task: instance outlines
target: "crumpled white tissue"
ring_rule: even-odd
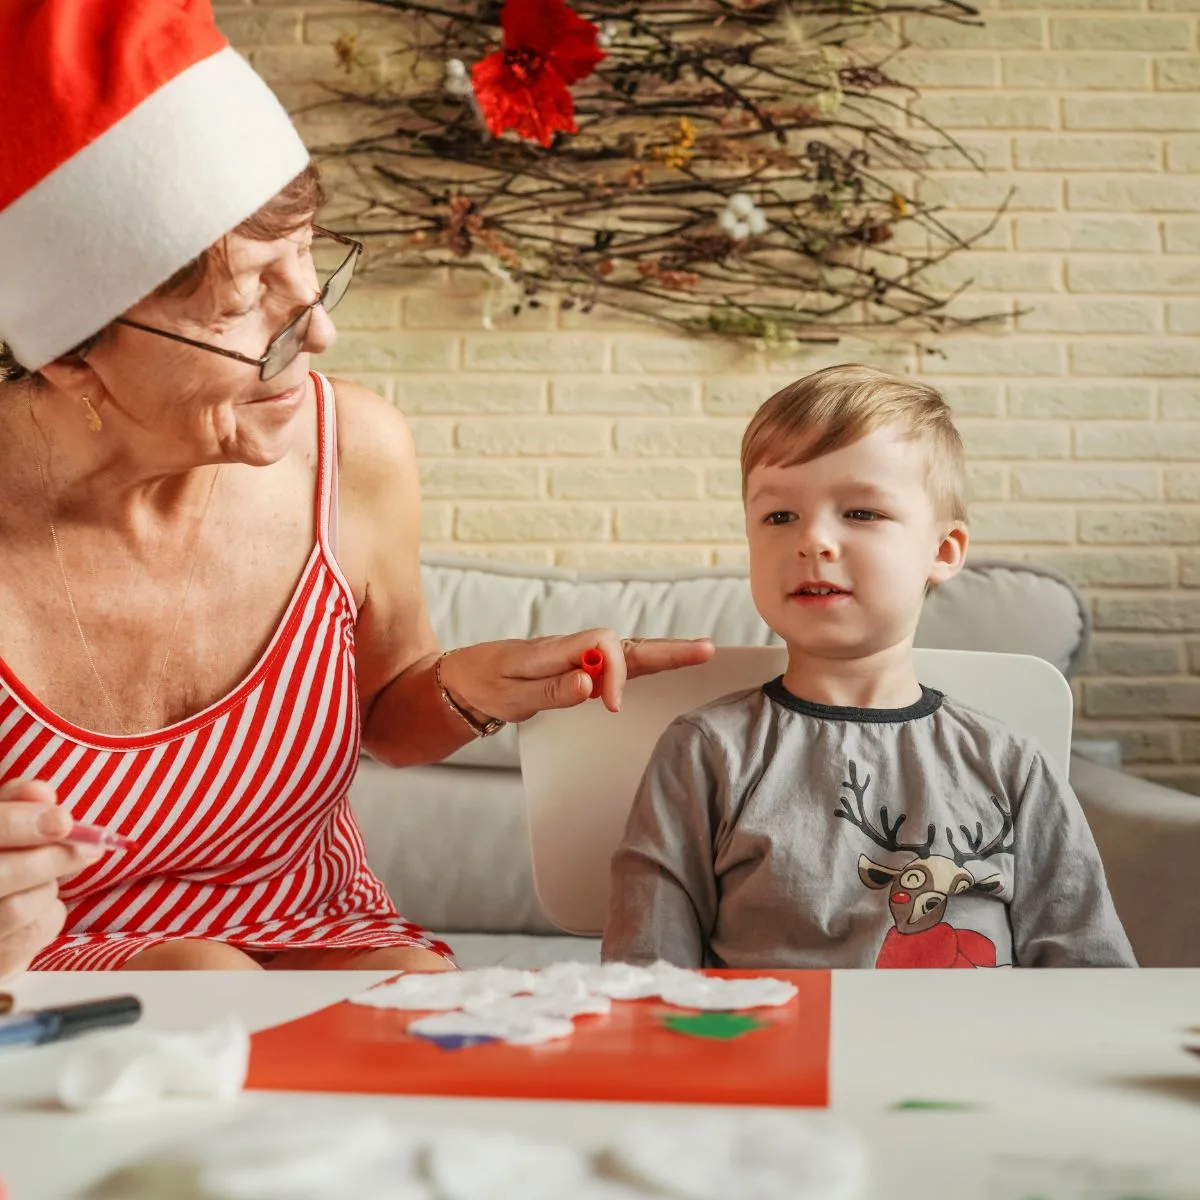
[[[299,1200],[646,1200],[863,1200],[869,1185],[865,1146],[858,1134],[827,1113],[738,1110],[715,1115],[697,1111],[683,1117],[643,1113],[585,1147],[547,1136],[453,1122],[441,1125],[324,1105],[299,1107],[279,1100],[270,1111],[245,1116],[235,1125],[204,1132],[126,1168],[120,1174],[122,1200]]]
[[[667,1004],[686,1009],[730,1011],[784,1005],[798,993],[792,984],[770,977],[738,979],[713,978],[663,962],[644,967],[612,963],[602,965],[563,961],[536,972],[501,967],[450,973],[411,974],[351,997],[351,1003],[382,1008],[446,1013],[463,1012],[482,1018],[512,1019],[519,1024],[537,1017],[573,1017],[608,1013],[613,1000],[626,1002],[659,997]]]
[[[389,983],[380,985],[349,998],[351,1003],[367,1006],[405,1010],[446,1011],[461,1009],[466,1002],[505,997],[531,992],[534,986],[534,974],[530,971],[498,967],[467,971],[406,974]]]
[[[614,1000],[631,1001],[649,998],[658,995],[659,979],[667,971],[680,970],[660,963],[661,971],[619,963],[591,964],[576,962],[557,962],[539,971],[535,979],[534,994],[557,993],[569,988],[581,989],[585,993],[604,995]]]
[[[684,1124],[661,1125],[651,1120],[626,1127],[611,1143],[607,1160],[620,1176],[652,1193],[682,1200],[826,1200],[852,1200],[864,1194],[868,1175],[867,1153],[860,1139],[827,1114],[795,1114],[764,1112],[746,1116],[712,1116],[698,1112]]]
[[[647,968],[614,963],[599,965],[569,962],[553,964],[537,974],[534,985],[535,994],[559,994],[572,987],[620,1001],[630,1001],[658,997],[674,1007],[730,1011],[762,1007],[776,1007],[787,1002],[798,993],[794,985],[771,977],[736,979],[710,977],[660,961]]]
[[[65,1108],[77,1110],[103,1106],[146,1102],[167,1095],[230,1099],[241,1093],[248,1071],[250,1040],[246,1028],[234,1017],[200,1031],[172,1033],[132,1028],[87,1038],[70,1056],[58,1080],[58,1098]]]
[[[328,1114],[322,1119],[265,1115],[198,1142],[182,1156],[193,1161],[200,1194],[228,1200],[324,1200],[344,1196],[360,1200],[432,1200],[433,1193],[421,1178],[420,1159],[424,1142],[434,1135],[434,1128],[391,1122],[378,1115],[360,1112]]]
[[[592,1169],[587,1157],[581,1150],[562,1144],[538,1141],[504,1132],[459,1128],[437,1134],[427,1143],[424,1159],[425,1170],[439,1200],[557,1200],[575,1197]]]
[[[797,995],[798,990],[793,984],[775,978],[728,979],[695,975],[686,972],[682,978],[672,978],[661,983],[658,994],[665,1003],[679,1008],[718,1011],[730,1011],[783,1005]]]
[[[606,996],[582,992],[563,991],[470,1001],[464,1004],[464,1012],[483,1017],[497,1017],[501,1019],[525,1020],[534,1017],[573,1018],[588,1015],[605,1015],[611,1011],[612,1001]]]
[[[419,1018],[408,1025],[408,1032],[413,1035],[427,1038],[458,1037],[484,1037],[498,1039],[514,1045],[535,1045],[570,1037],[575,1030],[571,1019],[529,1013],[485,1016],[455,1011]]]

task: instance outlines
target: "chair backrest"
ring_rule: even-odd
[[[520,727],[520,758],[529,817],[535,889],[546,915],[560,928],[579,935],[601,933],[608,903],[610,859],[620,840],[636,788],[658,738],[676,716],[724,695],[758,685],[786,669],[786,650],[779,647],[725,647],[705,665],[638,679],[628,683],[620,714],[611,714],[597,702],[540,714]],[[922,682],[995,717],[1039,742],[1051,759],[1067,770],[1074,703],[1068,682],[1052,664],[1033,656],[972,651],[922,649],[914,651],[918,675]]]

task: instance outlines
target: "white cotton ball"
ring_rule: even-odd
[[[75,1049],[67,1061],[58,1082],[58,1099],[70,1111],[127,1104],[143,1104],[163,1096],[178,1095],[229,1100],[240,1094],[248,1071],[250,1036],[239,1021],[231,1017],[200,1031],[171,1033],[139,1028],[117,1031],[90,1039]]]
[[[765,213],[760,209],[756,208],[748,215],[747,222],[751,235],[756,236],[760,236],[767,230],[769,223]]]
[[[449,1012],[417,1019],[409,1024],[407,1031],[411,1035],[432,1038],[495,1038],[514,1045],[535,1045],[570,1037],[574,1030],[572,1021],[565,1018],[529,1015],[519,1018],[513,1015],[504,1018],[479,1016],[461,1012]]]
[[[576,962],[557,962],[543,969],[536,975],[534,995],[573,996],[600,995],[623,1001],[646,999],[658,995],[659,977],[650,969],[621,963],[591,964]]]
[[[722,1200],[733,1195],[742,1200],[857,1200],[865,1195],[867,1180],[867,1155],[860,1138],[827,1114],[762,1112],[711,1117],[697,1112],[685,1125],[649,1120],[625,1128],[609,1145],[608,1160],[622,1177],[657,1194],[681,1200]]]
[[[687,975],[683,977],[664,979],[658,993],[665,1003],[679,1008],[712,1011],[733,1011],[765,1007],[777,1007],[787,1003],[797,995],[797,988],[789,982],[772,978],[723,979],[694,975]]]
[[[756,209],[752,197],[745,193],[736,193],[729,198],[728,204],[731,211],[739,218],[745,219]]]
[[[488,968],[472,971],[425,973],[412,973],[349,998],[350,1003],[372,1007],[422,1011],[448,1011],[461,1008],[466,1001],[504,997],[533,990],[535,976],[531,972],[506,968]]]
[[[288,1108],[209,1135],[188,1155],[196,1164],[204,1194],[222,1200],[323,1200],[332,1195],[352,1195],[357,1200],[427,1200],[432,1194],[419,1176],[419,1153],[428,1130],[402,1127],[375,1114],[325,1112],[318,1114]]]
[[[575,1196],[589,1173],[590,1164],[582,1152],[566,1145],[538,1141],[512,1133],[474,1129],[448,1130],[431,1138],[425,1150],[425,1169],[441,1200],[507,1200],[518,1196],[525,1200],[560,1200]]]
[[[446,92],[451,95],[461,97],[471,94],[473,89],[470,76],[462,60],[455,58],[446,61],[443,86]]]
[[[522,1023],[534,1018],[544,1017],[566,1019],[589,1015],[606,1015],[611,1011],[612,1001],[606,996],[582,992],[575,994],[565,989],[557,992],[546,991],[534,996],[522,996],[466,1001],[463,1006],[464,1012],[484,1018]]]
[[[735,230],[742,224],[731,208],[726,208],[718,215],[718,223],[721,229],[731,237],[737,237]]]

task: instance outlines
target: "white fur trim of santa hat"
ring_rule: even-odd
[[[310,156],[284,109],[264,82],[233,49],[226,46],[179,72],[0,211],[0,336],[26,369],[37,370],[103,328],[266,203],[306,166]]]

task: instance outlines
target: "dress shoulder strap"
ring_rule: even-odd
[[[325,550],[336,562],[338,549],[338,464],[336,408],[333,389],[328,379],[314,370],[311,374],[316,388],[318,413],[318,535]]]

